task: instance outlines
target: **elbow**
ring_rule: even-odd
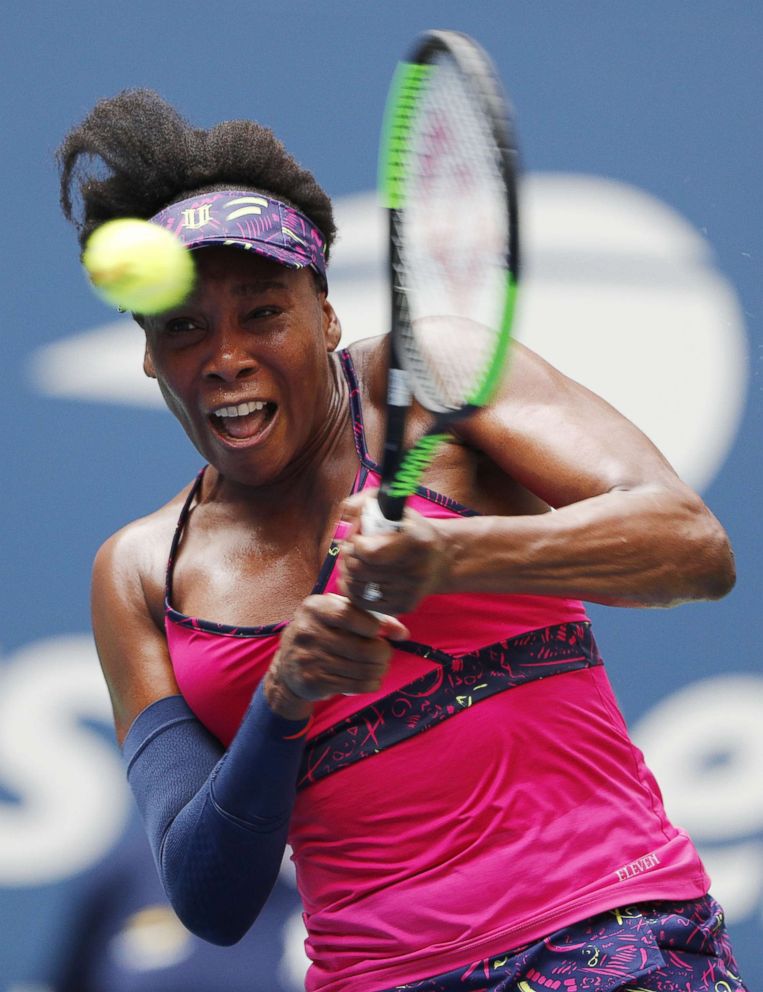
[[[247,933],[255,922],[260,910],[242,917],[240,913],[233,916],[223,910],[216,913],[200,912],[197,906],[183,905],[179,900],[172,900],[172,908],[183,926],[191,933],[208,943],[219,946],[227,947],[238,943]]]
[[[264,905],[272,885],[258,891],[255,881],[245,871],[240,874],[246,878],[238,879],[224,870],[225,866],[218,861],[208,865],[188,864],[187,859],[179,872],[162,872],[162,881],[166,896],[177,918],[188,931],[208,943],[220,946],[230,946],[240,941],[252,927]]]
[[[181,864],[180,870],[163,872],[162,879],[166,895],[176,915],[185,928],[204,941],[219,946],[230,946],[240,941],[253,926],[264,906],[276,880],[280,861],[270,865],[264,870],[251,859],[248,869],[236,866],[226,859],[216,859],[202,866],[198,860],[192,865],[186,857]]]
[[[649,587],[646,595],[639,598],[639,605],[671,607],[684,603],[717,600],[727,595],[734,586],[736,577],[733,551],[724,529],[699,496],[684,489],[677,497],[674,491],[663,505],[659,525],[653,529],[649,537],[654,568],[652,575],[655,581]]]
[[[230,947],[239,942],[246,934],[250,927],[226,928],[218,926],[213,927],[205,926],[194,926],[192,921],[186,921],[179,917],[185,928],[205,942],[222,947]]]
[[[718,600],[724,597],[733,589],[736,579],[736,572],[734,554],[727,534],[719,522],[701,501],[697,499],[699,505],[695,508],[693,516],[692,537],[689,543],[691,573],[693,577],[693,600]]]
[[[734,554],[729,541],[719,524],[717,529],[721,531],[708,555],[711,563],[707,570],[705,582],[705,598],[711,600],[718,600],[726,596],[734,587],[736,580],[736,571]]]

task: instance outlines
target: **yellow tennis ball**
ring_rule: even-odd
[[[162,312],[180,304],[189,295],[195,280],[195,266],[190,252],[171,231],[141,219],[121,218],[104,223],[93,232],[87,241],[82,260],[95,292],[109,303],[125,310],[148,315]]]

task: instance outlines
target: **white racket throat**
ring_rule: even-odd
[[[396,521],[387,519],[382,512],[379,504],[376,499],[369,499],[364,503],[361,515],[361,533],[368,535],[393,532],[398,531],[402,529],[402,521]]]

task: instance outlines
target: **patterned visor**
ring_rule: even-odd
[[[272,197],[244,190],[227,190],[196,195],[168,206],[149,220],[153,223],[170,230],[190,249],[216,244],[239,247],[275,261],[291,269],[312,268],[326,284],[325,239],[312,222],[301,212]]]

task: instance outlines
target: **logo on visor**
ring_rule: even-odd
[[[183,227],[187,229],[198,229],[203,227],[210,222],[210,204],[206,204],[199,207],[189,208],[183,210]]]
[[[227,202],[225,207],[231,207],[235,205],[242,204],[239,208],[226,215],[226,221],[232,221],[244,216],[255,215],[261,215],[263,207],[270,205],[268,200],[259,196],[252,196],[250,197],[240,197]]]

